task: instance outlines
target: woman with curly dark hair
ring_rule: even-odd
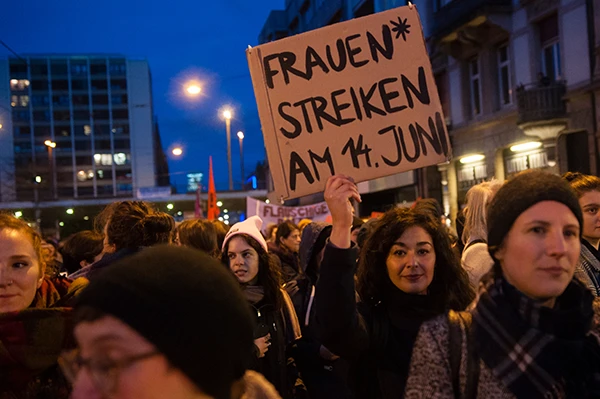
[[[422,323],[451,309],[463,310],[474,298],[466,272],[462,268],[444,227],[427,212],[419,209],[390,209],[376,223],[360,254],[356,287],[361,300],[356,303],[354,274],[358,249],[351,244],[352,206],[349,199],[361,200],[356,186],[349,177],[338,175],[328,180],[324,195],[333,218],[333,229],[323,259],[316,300],[318,328],[324,345],[335,354],[353,361],[356,398],[397,398],[402,396],[408,373],[413,345]]]
[[[583,212],[583,231],[580,238],[581,244],[581,252],[575,272],[575,277],[584,283],[592,292],[595,297],[600,296],[600,253],[599,249],[600,243],[600,178],[596,176],[570,172],[563,175],[563,179],[567,180],[577,196]]]
[[[227,265],[238,281],[255,315],[256,326],[254,334],[256,351],[255,362],[252,368],[261,373],[274,385],[284,399],[299,397],[303,388],[301,381],[297,379],[294,362],[288,358],[292,344],[301,337],[299,322],[289,295],[281,287],[281,278],[276,261],[268,252],[267,244],[261,233],[262,221],[257,215],[232,226],[224,240],[222,251],[222,262]]]

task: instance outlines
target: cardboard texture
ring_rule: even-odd
[[[246,197],[247,217],[258,215],[263,221],[262,229],[265,233],[268,225],[274,223],[279,224],[285,220],[289,220],[296,224],[303,219],[310,219],[315,222],[321,221],[322,222],[329,221],[331,216],[326,203],[322,202],[315,204],[303,206],[283,206],[264,202],[250,197]]]
[[[450,143],[416,7],[406,6],[333,25],[248,49],[247,56],[276,195],[281,201],[323,191],[328,177],[340,173],[350,175],[358,182],[444,162],[451,158]]]

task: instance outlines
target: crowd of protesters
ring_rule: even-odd
[[[356,185],[350,176],[336,175],[328,179],[324,195],[331,214],[331,223],[303,220],[296,225],[290,221],[268,226],[256,215],[230,227],[219,221],[187,220],[177,225],[171,216],[142,201],[118,201],[106,207],[95,220],[95,230],[78,232],[60,243],[45,240],[27,223],[8,214],[0,214],[0,399],[89,398],[257,399],[526,398],[600,398],[600,198],[600,178],[576,173],[559,176],[528,170],[504,182],[492,180],[470,188],[454,232],[448,230],[440,203],[431,199],[418,200],[411,208],[389,206],[380,217],[364,221],[355,216],[353,203],[362,201]]]

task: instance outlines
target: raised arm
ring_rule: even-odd
[[[351,244],[351,229],[353,217],[350,199],[361,200],[358,190],[351,178],[341,175],[337,175],[330,178],[327,183],[325,193],[325,198],[332,216],[333,226],[329,242],[325,250],[316,291],[316,325],[321,342],[334,354],[344,357],[353,357],[357,356],[368,347],[368,334],[364,321],[357,311],[355,291],[354,275],[356,267],[357,249]]]

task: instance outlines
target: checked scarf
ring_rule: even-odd
[[[579,279],[596,296],[600,296],[600,261],[596,255],[599,252],[586,241],[582,239],[581,251],[577,267],[575,273],[575,277]]]
[[[521,293],[502,277],[490,278],[480,285],[479,300],[473,312],[475,335],[480,357],[498,379],[518,398],[600,398],[600,344],[598,336],[590,333],[593,317],[593,295],[580,284],[574,280],[557,300],[554,308],[545,307]]]

